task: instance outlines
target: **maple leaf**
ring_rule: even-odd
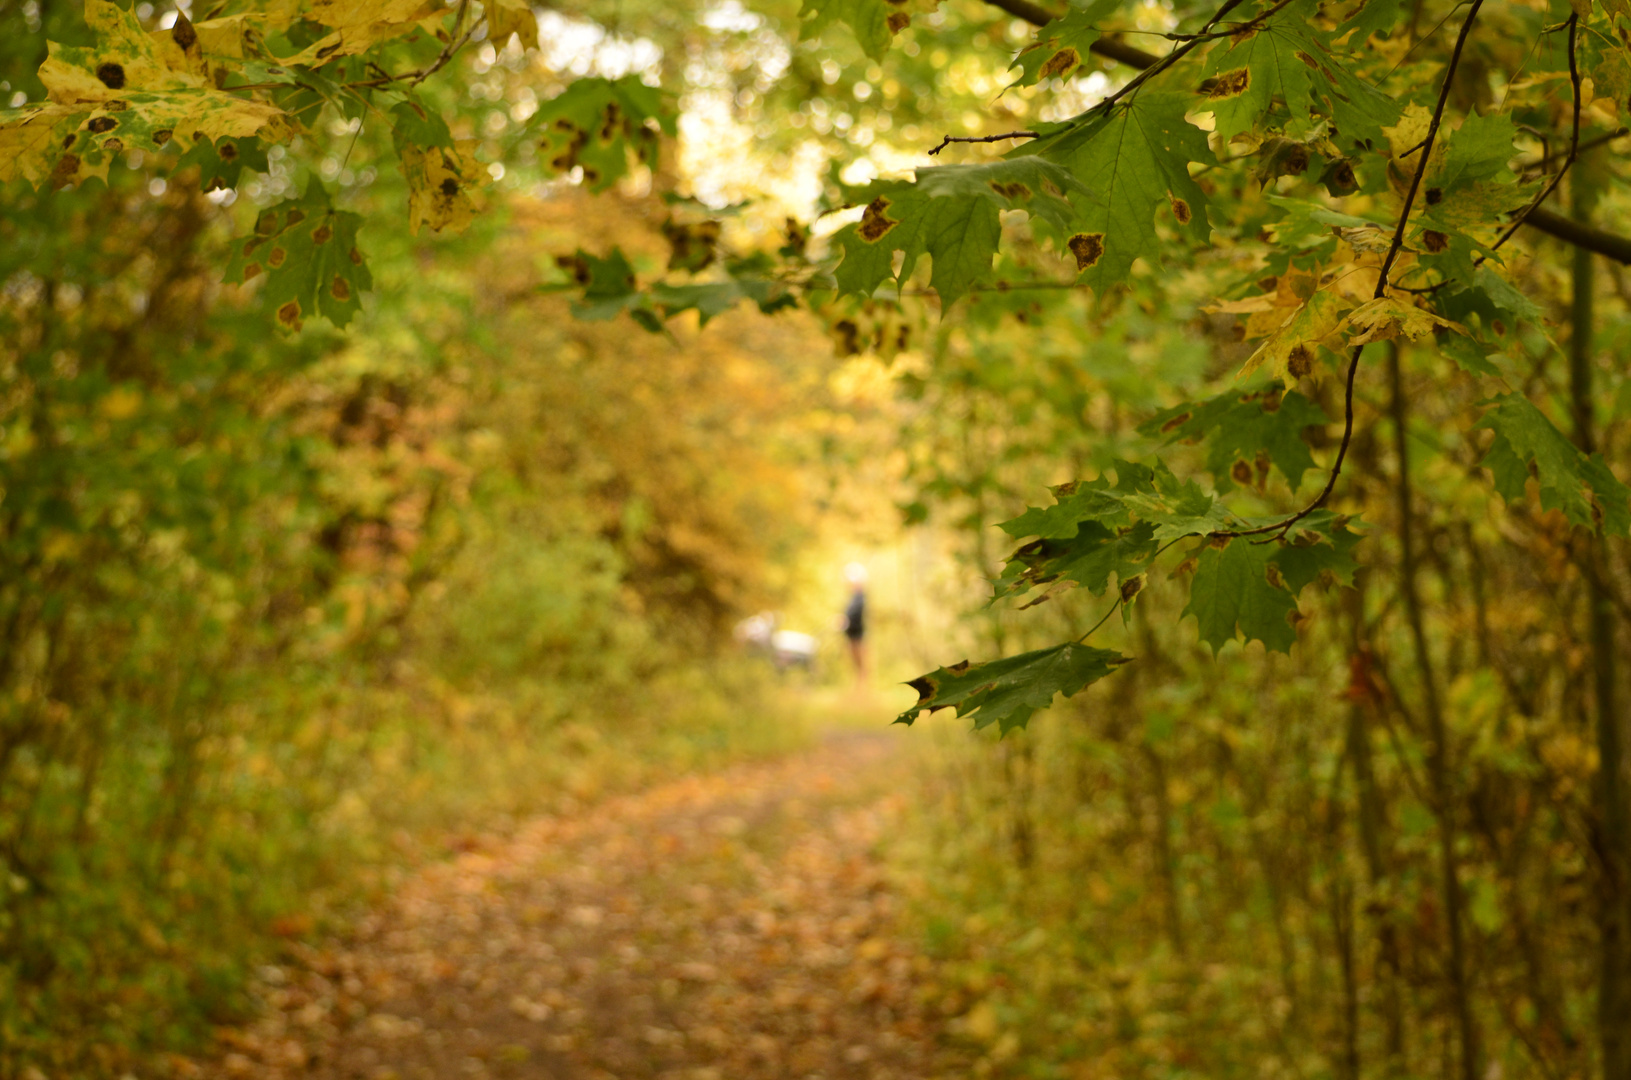
[[[449,10],[443,0],[310,0],[309,8],[301,12],[301,17],[332,30],[294,54],[278,54],[283,63],[293,66],[319,67],[339,58],[364,52],[378,44],[408,34],[419,28],[433,33]]]
[[[283,141],[293,132],[282,109],[219,90],[208,79],[193,26],[182,17],[161,37],[148,34],[134,15],[105,0],[86,0],[84,20],[96,38],[94,44],[76,47],[48,41],[48,57],[38,70],[51,102],[0,111],[0,181],[21,177],[37,185],[48,180],[58,187],[105,175],[113,160],[128,150],[190,149],[200,139],[219,140],[258,136],[271,141]]]
[[[1244,641],[1261,640],[1269,651],[1288,652],[1296,640],[1296,631],[1288,617],[1297,612],[1297,601],[1271,563],[1275,545],[1254,543],[1244,538],[1207,543],[1200,551],[1191,583],[1189,600],[1181,616],[1195,615],[1201,640],[1216,652],[1239,634]]]
[[[849,26],[864,53],[873,60],[881,60],[886,54],[895,34],[909,25],[911,17],[905,0],[804,0],[798,14],[802,22],[801,37],[807,39],[816,37],[833,24],[841,22]]]
[[[1289,6],[1277,16],[1232,39],[1228,49],[1219,44],[1207,57],[1207,106],[1213,111],[1218,131],[1225,141],[1239,133],[1252,130],[1281,101],[1294,119],[1306,122],[1318,114],[1329,118],[1344,143],[1353,144],[1382,139],[1382,128],[1399,117],[1399,108],[1393,99],[1347,69],[1331,51],[1326,37],[1313,27],[1314,3],[1306,1]]]
[[[1220,485],[1249,482],[1260,454],[1264,461],[1279,469],[1295,491],[1306,471],[1316,466],[1302,433],[1307,427],[1325,425],[1329,419],[1320,407],[1297,391],[1283,392],[1279,384],[1255,391],[1230,391],[1202,402],[1181,404],[1162,411],[1139,427],[1139,432],[1152,438],[1165,434],[1169,442],[1206,440],[1208,448],[1206,466]],[[1244,478],[1239,474],[1242,463],[1247,465]]]
[[[911,725],[921,713],[951,707],[959,717],[974,715],[976,730],[998,723],[1002,734],[1024,727],[1035,712],[1050,706],[1056,693],[1070,697],[1106,676],[1130,659],[1121,654],[1073,642],[1067,643],[981,664],[962,663],[939,669],[907,683],[921,695],[918,702],[899,716],[895,722]]]
[[[1009,557],[1002,577],[997,580],[994,599],[1018,594],[1063,580],[1082,586],[1095,595],[1100,595],[1108,588],[1112,574],[1120,582],[1126,582],[1145,570],[1158,549],[1154,524],[1143,520],[1123,530],[1113,529],[1097,521],[1087,520],[1079,524],[1075,535],[1067,539],[1040,538],[1019,548]],[[1032,604],[1041,602],[1053,594],[1051,590]]]
[[[1180,93],[1147,91],[1128,102],[1095,111],[1021,149],[1012,160],[1031,154],[1065,166],[1089,191],[1091,199],[1078,218],[1068,245],[1076,260],[1080,281],[1099,292],[1125,281],[1134,261],[1141,257],[1159,265],[1161,244],[1153,222],[1159,208],[1166,208],[1182,231],[1199,243],[1210,239],[1206,195],[1188,173],[1188,163],[1214,161],[1205,134],[1184,118],[1194,98]]]
[[[1631,489],[1618,480],[1598,453],[1588,456],[1566,438],[1534,404],[1520,394],[1504,394],[1483,402],[1492,408],[1475,427],[1491,429],[1496,435],[1481,464],[1492,472],[1495,488],[1509,502],[1521,500],[1533,464],[1543,510],[1559,510],[1575,525],[1620,536],[1631,534]]]
[[[646,86],[636,74],[614,79],[581,77],[555,98],[543,104],[531,120],[532,128],[543,133],[539,159],[555,174],[565,174],[581,166],[584,180],[592,191],[603,191],[628,173],[630,157],[645,165],[655,162],[659,136],[676,134],[676,113],[671,95],[658,88]]]
[[[844,256],[834,274],[841,294],[869,295],[885,280],[905,281],[923,254],[932,257],[931,285],[948,308],[989,272],[1001,239],[1000,212],[1007,209],[1024,209],[1057,228],[1069,227],[1088,191],[1066,168],[1034,157],[981,164],[943,166],[919,169],[915,181],[888,181],[871,184],[863,193],[870,200],[861,220],[837,232],[835,239]],[[904,256],[898,275],[892,268],[896,251]]]
[[[441,116],[413,101],[405,101],[392,108],[392,137],[409,191],[409,234],[417,235],[421,226],[428,224],[435,232],[447,227],[458,233],[468,226],[482,207],[481,189],[489,176],[473,156],[476,140],[455,140]]]
[[[1119,0],[1095,0],[1086,7],[1073,7],[1065,14],[1049,22],[1036,32],[1036,41],[1017,55],[1011,67],[1020,69],[1021,74],[1011,86],[1033,85],[1051,78],[1068,78],[1088,56],[1090,48],[1102,36],[1098,24],[1120,7]]]
[[[490,40],[498,47],[504,47],[512,34],[518,36],[522,48],[537,46],[539,39],[539,28],[531,5],[523,0],[483,0],[486,11]]]
[[[263,295],[273,307],[278,324],[289,330],[299,329],[305,317],[320,316],[342,328],[360,308],[360,296],[373,285],[365,260],[356,245],[356,233],[363,219],[357,214],[335,210],[325,187],[314,178],[301,198],[285,200],[260,212],[251,236],[235,238],[225,280],[235,285],[261,279]]]
[[[998,525],[1016,539],[1027,536],[1058,540],[1075,538],[1082,523],[1092,522],[1114,531],[1140,520],[1152,526],[1152,538],[1158,542],[1194,535],[1204,535],[1230,527],[1231,518],[1226,508],[1192,480],[1179,480],[1159,459],[1153,467],[1120,460],[1113,463],[1117,478],[1113,486],[1107,478],[1067,483],[1051,488],[1057,503],[1049,508],[1031,508],[1016,518]]]

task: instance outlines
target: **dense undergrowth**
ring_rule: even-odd
[[[1214,658],[1174,595],[1195,565],[1176,558],[1151,577],[1126,619],[1114,615],[1097,634],[1139,661],[1000,740],[941,714],[911,729],[925,750],[916,821],[897,852],[920,894],[921,927],[947,974],[943,1006],[985,1053],[982,1072],[1009,1077],[1454,1075],[1462,1029],[1493,1076],[1589,1076],[1596,1067],[1602,921],[1626,900],[1594,870],[1605,826],[1592,801],[1597,771],[1593,685],[1600,672],[1623,688],[1623,670],[1591,649],[1593,580],[1619,598],[1628,579],[1625,547],[1588,540],[1534,496],[1499,500],[1481,484],[1475,386],[1431,384],[1423,352],[1376,348],[1373,362],[1391,377],[1360,391],[1359,467],[1335,507],[1365,522],[1353,588],[1328,579],[1303,595],[1290,656],[1230,642]],[[1093,627],[1114,598],[1062,591],[1030,612],[985,600],[1016,540],[982,524],[1014,515],[1031,485],[1097,474],[1163,436],[1145,423],[1216,370],[1196,331],[1169,333],[1128,303],[1086,354],[1064,346],[1009,363],[997,333],[945,334],[927,368],[896,361],[910,392],[898,407],[918,438],[923,513],[958,527],[965,578],[939,587],[971,608],[958,649],[1010,655]],[[1129,383],[1133,371],[1109,360],[1124,332],[1142,341],[1137,371],[1156,372],[1172,389]],[[1561,363],[1550,341],[1532,339],[1523,354],[1544,386]],[[1594,366],[1618,350],[1624,323],[1608,322],[1583,349]],[[1601,440],[1610,457],[1625,443],[1625,413],[1602,406]],[[1199,463],[1209,444],[1166,446],[1169,461]],[[1457,923],[1462,980],[1450,960]],[[1086,430],[1072,421],[1084,406],[1096,422]],[[1538,299],[1552,284],[1524,279]]]

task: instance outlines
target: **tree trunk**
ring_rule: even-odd
[[[1593,659],[1595,724],[1600,763],[1594,791],[1600,864],[1598,921],[1600,938],[1599,1015],[1604,1080],[1631,1080],[1631,949],[1631,915],[1626,892],[1631,862],[1625,800],[1623,745],[1616,699],[1615,614],[1604,575],[1603,538],[1590,534],[1584,540],[1590,645]],[[1593,395],[1594,263],[1590,251],[1577,248],[1572,255],[1572,332],[1570,344],[1570,389],[1575,442],[1588,455],[1596,450]],[[1572,207],[1577,218],[1587,212],[1595,196],[1583,168],[1574,172]]]
[[[1403,391],[1399,350],[1396,345],[1389,348],[1388,358],[1398,474],[1397,491],[1401,590],[1422,683],[1424,704],[1431,743],[1428,759],[1431,786],[1438,822],[1441,889],[1449,939],[1448,973],[1460,1053],[1461,1080],[1481,1080],[1479,1039],[1472,1013],[1463,920],[1463,906],[1455,846],[1454,799],[1450,776],[1449,739],[1438,691],[1433,659],[1426,635],[1421,602],[1416,586],[1417,562],[1409,462],[1408,413]]]

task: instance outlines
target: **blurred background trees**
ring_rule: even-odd
[[[661,773],[788,745],[804,683],[767,686],[728,651],[732,623],[765,608],[820,631],[843,600],[836,568],[866,559],[880,679],[904,678],[959,656],[1008,656],[1087,632],[1110,599],[1057,589],[1030,611],[989,599],[1019,538],[997,530],[1051,485],[1103,476],[1151,454],[1266,517],[1317,490],[1341,433],[1342,372],[1325,359],[1292,379],[1313,419],[1298,435],[1317,467],[1294,478],[1262,448],[1171,436],[1162,411],[1229,392],[1254,345],[1227,304],[1295,291],[1296,268],[1253,243],[1330,244],[1335,188],[1264,140],[1191,174],[1213,199],[1211,244],[1163,208],[1150,226],[1167,264],[1134,263],[1123,286],[1090,295],[1032,218],[1005,210],[990,278],[942,311],[928,266],[867,298],[834,296],[832,233],[862,216],[862,184],[921,166],[942,135],[987,136],[1066,119],[1126,84],[1132,71],[1103,59],[1006,92],[1015,53],[1036,38],[1024,5],[957,0],[914,16],[883,54],[837,23],[802,40],[794,4],[594,4],[536,11],[538,41],[473,39],[414,93],[462,148],[470,205],[410,234],[402,211],[425,192],[403,177],[393,130],[318,100],[299,135],[212,191],[211,163],[120,152],[102,182],[4,186],[0,213],[0,1073],[123,1074],[240,1016],[252,964],[327,925],[468,822],[569,804]],[[1369,345],[1356,391],[1356,438],[1331,506],[1364,532],[1353,587],[1318,579],[1292,603],[1298,643],[1287,656],[1250,641],[1206,649],[1182,611],[1193,560],[1176,550],[1095,638],[1139,660],[1000,743],[943,719],[902,737],[921,750],[917,820],[893,851],[916,884],[924,933],[942,961],[943,1009],[996,1075],[1627,1076],[1616,995],[1631,901],[1615,869],[1626,839],[1606,761],[1624,730],[1627,548],[1571,522],[1537,484],[1491,475],[1485,401],[1514,390],[1624,477],[1628,324],[1621,265],[1528,229],[1504,250],[1502,303],[1465,316],[1481,333],[1476,357],[1450,336]],[[357,215],[374,290],[343,332],[308,312],[298,333],[278,329],[265,288],[223,284],[235,237],[314,182]],[[1556,165],[1570,117],[1563,5],[1488,8],[1455,90],[1456,109],[1484,116],[1518,94],[1512,170],[1536,186]],[[1575,216],[1625,233],[1619,46],[1604,32],[1588,39],[1601,91],[1587,106],[1588,152],[1560,188]],[[667,89],[615,180],[592,175],[532,118],[572,119],[568,87],[627,78],[630,101]],[[44,41],[90,42],[79,4],[0,1],[0,89],[17,109],[41,101]],[[1427,3],[1379,38],[1367,71],[1399,99],[1432,97],[1463,9]],[[1151,48],[1212,15],[1198,5],[1096,7],[1096,18]],[[1336,239],[1359,253],[1401,184],[1382,169],[1359,177]],[[175,28],[179,8],[139,3],[130,12],[154,33]],[[881,723],[913,696],[846,703]],[[426,38],[390,58],[428,64],[442,46]],[[958,161],[993,162],[1001,147],[963,147]]]

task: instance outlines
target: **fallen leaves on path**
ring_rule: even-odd
[[[251,1029],[226,1034],[231,1051],[219,1065],[227,1075],[380,1080],[468,1077],[700,1080],[814,1077],[912,1080],[965,1073],[968,1060],[944,1043],[929,961],[902,938],[897,899],[876,856],[877,842],[904,812],[889,735],[845,735],[797,756],[686,778],[567,817],[543,819],[419,872],[344,945],[304,952],[302,965],[267,969],[262,993],[268,1014]]]

